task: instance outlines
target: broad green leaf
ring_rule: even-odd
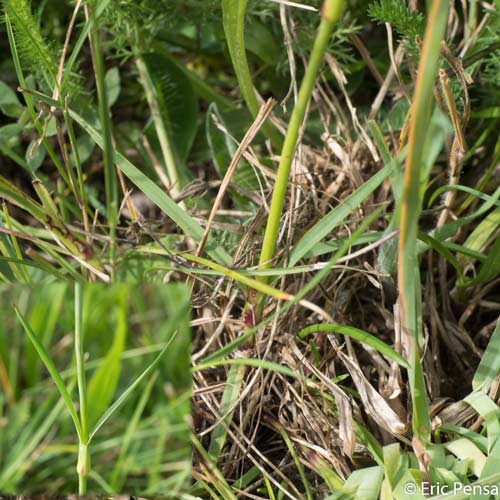
[[[500,235],[498,235],[495,241],[491,247],[487,255],[486,260],[482,263],[477,276],[472,280],[467,285],[472,285],[481,284],[486,282],[491,281],[497,277],[500,273]]]
[[[31,308],[27,320],[34,331],[39,332],[40,341],[47,350],[50,346],[56,323],[60,315],[63,302],[67,290],[66,283],[56,283],[44,287],[43,293],[37,293],[36,298]],[[40,359],[32,343],[27,343],[25,347],[25,375],[27,383],[31,387],[35,386],[39,381],[40,367]]]
[[[474,251],[481,251],[483,247],[493,233],[500,225],[500,208],[496,208],[483,219],[471,233],[467,238],[463,246]],[[472,259],[463,259],[464,262],[468,262]]]
[[[216,126],[215,119],[232,135],[236,136],[231,127],[224,117],[222,113],[220,113],[216,104],[212,103],[208,109],[206,117],[206,135],[215,168],[220,178],[224,178],[226,172],[237,149],[235,142],[225,133]],[[232,178],[232,182],[246,190],[252,191],[259,189],[259,182],[253,169],[245,160],[241,159],[238,164]],[[230,189],[232,198],[241,205],[248,205],[248,200],[234,189]]]
[[[494,447],[498,448],[500,435],[500,409],[495,402],[490,399],[483,391],[474,391],[465,398],[464,401],[475,409],[482,418],[484,419],[487,430],[488,438],[488,449],[490,456]]]
[[[19,136],[23,131],[23,126],[18,123],[11,123],[0,127],[0,144],[7,146],[13,147],[19,145]]]
[[[111,347],[99,366],[94,373],[88,384],[87,390],[88,394],[88,415],[89,427],[92,427],[110,404],[115,393],[121,370],[121,358],[125,345],[127,334],[127,304],[128,296],[127,289],[122,287],[117,295],[115,308],[116,312],[113,341]]]
[[[269,65],[275,65],[279,57],[279,43],[273,36],[270,30],[265,25],[254,19],[245,31],[245,42],[247,50],[251,52],[261,59],[265,63]]]
[[[184,73],[190,81],[194,91],[197,95],[208,103],[216,103],[220,109],[225,110],[234,109],[234,103],[226,97],[220,93],[210,85],[194,71],[186,67],[184,63],[180,61],[164,48],[163,44],[154,48],[166,57]]]
[[[421,481],[417,482],[414,471],[407,469],[402,475],[400,480],[395,486],[392,493],[393,493],[394,500],[425,500],[426,497],[422,494],[419,485]],[[407,484],[411,484],[413,489],[409,490]],[[411,494],[407,492],[410,490]]]
[[[167,57],[162,54],[153,53],[142,56],[142,58],[146,65],[152,82],[155,88],[160,114],[169,138],[179,158],[182,162],[186,161],[197,131],[197,113],[198,109],[197,100],[191,82],[184,72]]]
[[[344,495],[353,494],[356,500],[378,500],[384,474],[382,467],[378,466],[373,467],[368,467],[353,471],[344,484],[342,491]],[[337,498],[344,498],[341,493],[328,497],[332,499]]]
[[[20,102],[15,92],[6,84],[0,80],[0,111],[5,115],[14,118],[19,118],[23,112],[24,108]]]
[[[38,139],[33,139],[30,143],[26,150],[25,160],[32,172],[36,172],[40,167],[45,159],[46,155],[46,152],[43,144],[40,144],[35,150],[34,147]]]
[[[107,71],[104,79],[106,90],[107,97],[108,101],[108,106],[111,108],[116,102],[120,94],[121,88],[120,75],[118,67],[113,67]]]
[[[460,438],[445,444],[446,448],[459,458],[463,460],[468,460],[470,465],[471,472],[478,477],[480,477],[483,468],[486,462],[486,456],[470,441],[464,438]]]

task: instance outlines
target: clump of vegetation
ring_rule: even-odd
[[[0,150],[1,154],[0,277],[6,282],[45,286],[58,280],[81,297],[82,283],[151,283],[186,283],[191,294],[192,366],[179,366],[175,376],[192,382],[192,481],[184,498],[399,499],[435,497],[459,484],[452,498],[468,498],[465,487],[500,486],[498,471],[499,305],[498,282],[500,278],[498,80],[500,58],[498,5],[474,2],[376,0],[305,2],[235,0],[181,1],[78,0],[74,2],[3,0]],[[11,345],[0,335],[0,382],[7,396],[1,402],[9,427],[23,398],[28,412],[37,400],[36,390],[49,390],[38,364],[35,376],[22,356],[37,360],[33,347],[21,349],[30,340],[53,378],[67,413],[62,421],[51,417],[27,447],[0,463],[0,490],[22,487],[35,477],[40,492],[69,461],[74,466],[76,440],[80,446],[79,477],[65,476],[64,489],[165,495],[172,486],[165,435],[153,434],[160,444],[150,454],[130,440],[130,427],[118,423],[108,445],[92,442],[88,412],[98,414],[87,382],[84,349],[81,336],[73,337],[79,409],[71,399],[71,374],[60,380],[65,350],[49,350],[51,337],[40,342],[24,303],[19,305],[19,319],[27,334]],[[110,421],[135,415],[127,403],[118,411],[112,392]],[[121,458],[113,471],[103,466],[106,449]],[[149,396],[151,423],[163,411]],[[162,382],[160,360],[148,390]],[[152,331],[145,327],[143,348],[150,353]],[[97,457],[86,467],[89,442]],[[12,464],[25,464],[19,475],[12,475]],[[62,436],[66,448],[52,444],[55,436]],[[130,450],[131,463],[119,451]],[[37,418],[50,413],[44,406]]]

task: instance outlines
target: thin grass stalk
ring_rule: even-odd
[[[314,86],[335,22],[340,18],[344,5],[344,0],[326,0],[323,5],[321,21],[308,64],[299,92],[296,105],[293,110],[283,146],[267,222],[259,263],[261,269],[270,268],[275,252],[281,217],[285,199],[291,167],[297,147],[299,132],[305,117]],[[261,281],[266,281],[266,277],[262,277]]]
[[[91,243],[90,236],[90,229],[88,215],[88,210],[87,201],[85,195],[83,172],[75,133],[72,122],[66,107],[64,108],[63,114],[67,129],[71,147],[72,148],[73,158],[77,173],[78,189],[78,194],[77,199],[82,215],[84,227],[86,233],[86,239],[87,243]]]
[[[116,230],[118,211],[118,187],[114,161],[114,151],[112,133],[112,126],[107,94],[105,83],[105,71],[103,58],[101,49],[98,29],[94,28],[90,34],[92,57],[96,81],[99,115],[103,140],[103,150],[104,172],[106,202],[107,216],[109,225],[110,245],[111,277],[113,278],[116,247]],[[88,9],[85,8],[86,14],[88,18]]]
[[[74,288],[75,298],[75,348],[78,390],[79,394],[81,434],[79,441],[79,449],[77,466],[77,470],[79,482],[79,495],[85,495],[87,491],[87,478],[90,471],[89,434],[88,422],[86,377],[85,372],[82,323],[83,295],[83,288],[80,283],[76,283]]]
[[[415,436],[422,443],[429,443],[431,430],[425,382],[420,357],[422,343],[421,318],[421,295],[417,251],[418,221],[421,209],[420,183],[427,179],[421,179],[420,170],[422,155],[429,125],[433,100],[433,87],[438,68],[440,53],[440,43],[444,36],[447,20],[449,2],[445,0],[435,0],[429,13],[419,65],[414,97],[412,106],[408,145],[408,150],[401,203],[399,252],[398,257],[398,284],[403,328],[411,338],[409,361],[410,367],[408,371],[413,405],[413,428]]]

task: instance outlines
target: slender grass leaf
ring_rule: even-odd
[[[66,283],[55,283],[55,284],[44,286],[43,293],[38,293],[29,313],[27,320],[33,331],[39,332],[40,341],[47,350],[51,342],[57,321],[60,315],[67,288]],[[39,381],[40,367],[40,358],[31,342],[26,344],[24,356],[25,362],[25,375],[27,383],[31,387],[35,386]]]
[[[245,47],[245,15],[247,4],[247,0],[222,0],[223,23],[225,36],[231,59],[238,81],[241,93],[253,117],[256,117],[260,108],[253,85],[250,70],[248,64]],[[277,130],[272,125],[265,123],[262,128],[263,133],[270,139],[274,147],[281,149],[282,139]]]
[[[289,266],[292,266],[302,258],[317,244],[322,240],[365,200],[371,194],[379,187],[386,178],[390,176],[395,167],[395,163],[391,163],[375,174],[366,182],[350,195],[339,205],[332,210],[304,234],[292,250],[289,257]]]
[[[178,304],[178,309],[171,311],[172,315],[165,328],[167,329],[169,339],[161,351],[146,369],[135,379],[133,383],[129,385],[119,397],[104,413],[95,425],[90,433],[89,442],[106,422],[125,402],[142,381],[152,373],[166,354],[178,331],[178,324],[188,321],[190,308],[187,299],[183,302]],[[169,332],[174,332],[171,336]]]
[[[500,320],[499,320],[492,334],[474,375],[472,382],[473,391],[481,391],[488,392],[493,382],[500,370]]]
[[[244,365],[233,365],[229,370],[225,383],[225,387],[221,401],[219,412],[224,423],[219,422],[214,428],[211,433],[211,438],[208,450],[208,454],[215,464],[218,462],[227,437],[226,427],[230,426],[232,421],[234,410],[240,394],[244,376],[246,369]]]
[[[22,314],[16,306],[14,306],[15,311],[26,333],[33,344],[43,362],[57,387],[73,420],[77,432],[80,438],[82,437],[82,430],[78,415],[70,395],[55,365],[37,336],[28,323]]]
[[[0,489],[3,491],[12,491],[17,490],[16,485],[16,477],[23,468],[30,455],[34,452],[53,424],[55,423],[64,407],[64,400],[54,401],[54,398],[48,398],[35,412],[32,416],[31,421],[37,423],[37,427],[29,425],[25,427],[25,439],[21,436],[18,442],[22,442],[22,448],[17,446],[9,450],[9,460],[2,463],[2,469],[0,473]]]
[[[406,360],[398,353],[384,342],[373,335],[354,327],[331,324],[314,324],[303,329],[298,333],[298,337],[302,339],[313,333],[320,332],[327,332],[338,333],[352,338],[373,348],[383,355],[399,364],[401,366],[405,368],[409,366]]]
[[[208,468],[208,473],[209,471],[212,486],[217,489],[218,493],[221,494],[224,500],[237,500],[237,498],[232,491],[231,487],[228,484],[224,477],[213,462],[208,453],[193,432],[191,435],[191,441],[194,447],[201,456],[205,463],[204,468]]]

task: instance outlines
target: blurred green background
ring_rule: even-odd
[[[124,286],[85,285],[83,295],[83,319],[85,362],[87,381],[89,426],[93,426],[106,410],[141,374],[170,340],[167,352],[153,372],[143,380],[98,432],[91,444],[91,471],[88,481],[88,492],[110,493],[122,492],[141,496],[174,496],[189,485],[191,451],[189,441],[191,396],[189,302],[186,287],[179,285],[130,287]],[[78,479],[75,467],[78,448],[78,439],[69,413],[63,403],[55,385],[22,327],[14,311],[15,303],[43,344],[60,373],[76,404],[78,400],[74,348],[74,287],[61,282],[41,288],[7,285],[0,288],[0,492],[23,494],[62,494],[78,492]],[[170,321],[175,314],[175,324]]]

